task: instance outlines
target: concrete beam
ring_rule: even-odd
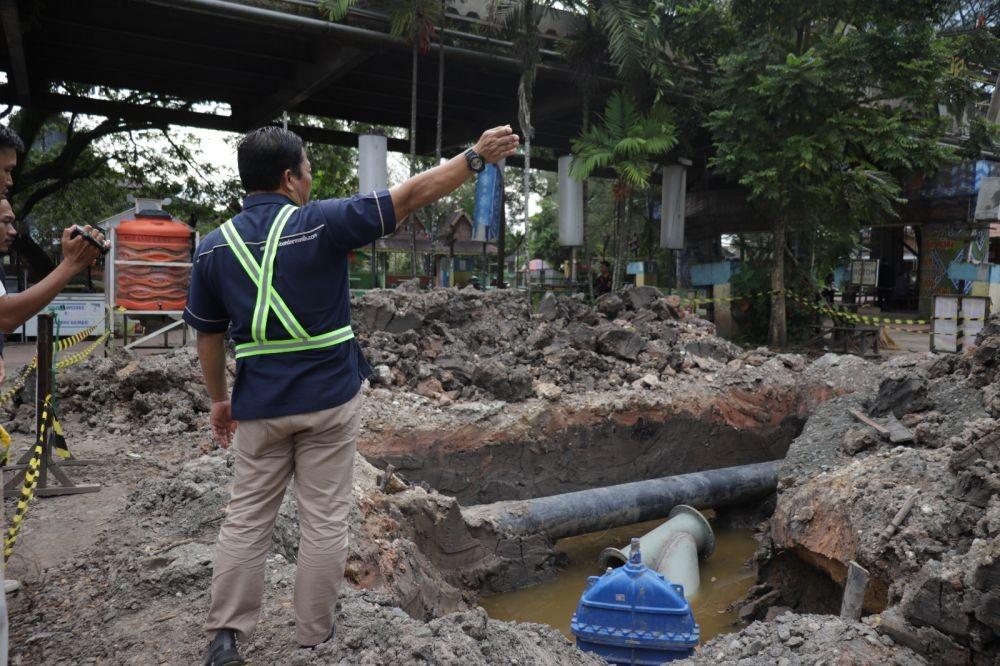
[[[372,56],[372,52],[344,45],[340,46],[328,44],[321,47],[321,52],[316,54],[314,61],[299,68],[291,82],[263,100],[259,105],[247,114],[244,124],[244,129],[250,129],[267,123],[277,118],[285,111],[291,110],[310,97],[317,91],[329,85],[354,69]]]
[[[28,105],[31,100],[27,63],[25,56],[22,37],[23,33],[18,11],[16,0],[0,0],[0,17],[7,46],[11,77],[16,93],[16,102],[22,105]]]
[[[243,126],[237,117],[136,104],[128,104],[116,101],[66,95],[50,94],[36,100],[32,107],[42,110],[57,112],[73,112],[138,120],[145,120],[155,124],[184,126],[235,132],[243,132]],[[289,125],[289,129],[295,132],[307,142],[350,147],[357,147],[358,134],[354,132],[307,126]],[[393,152],[408,153],[408,142],[401,139],[388,138],[388,149]],[[15,95],[9,86],[0,86],[0,102],[13,103]]]

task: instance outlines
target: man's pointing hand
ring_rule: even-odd
[[[494,163],[515,154],[520,143],[519,138],[508,124],[485,131],[473,148],[487,163]]]

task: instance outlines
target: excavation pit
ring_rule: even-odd
[[[479,601],[491,618],[508,621],[544,623],[557,629],[571,640],[570,619],[586,586],[587,577],[603,573],[598,561],[601,550],[610,547],[620,547],[632,537],[644,534],[661,524],[661,519],[559,540],[555,547],[560,562],[564,564],[552,580],[511,592],[484,597]],[[700,628],[703,641],[738,629],[738,615],[730,606],[744,597],[757,578],[755,568],[749,563],[757,546],[750,529],[733,528],[712,524],[718,545],[715,553],[701,563],[702,588],[689,599]]]

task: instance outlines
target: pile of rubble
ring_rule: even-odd
[[[739,348],[715,336],[714,325],[695,317],[687,317],[654,287],[640,287],[602,296],[592,309],[581,297],[544,296],[534,313],[524,292],[502,290],[484,293],[471,288],[424,291],[402,287],[397,290],[368,292],[352,304],[356,332],[375,371],[376,381],[385,386],[402,387],[445,404],[461,399],[495,398],[513,403],[533,396],[554,397],[562,393],[609,390],[628,385],[652,385],[686,370],[703,369],[710,372],[740,354]]]
[[[855,560],[872,574],[864,607],[876,615],[873,624],[883,635],[909,647],[936,664],[994,663],[1000,656],[1000,419],[1000,321],[994,319],[977,341],[977,349],[969,355],[898,357],[880,366],[874,384],[829,401],[817,409],[791,446],[781,469],[777,502],[760,552],[761,582],[745,616],[761,618],[770,606],[781,605],[814,612],[836,612],[848,563]]]
[[[846,622],[835,616],[827,615],[799,615],[789,612],[779,614],[770,622],[755,622],[736,635],[722,635],[701,646],[694,657],[681,663],[745,666],[795,666],[817,664],[859,664],[907,666],[924,666],[927,662],[908,648],[896,644],[890,637],[880,634],[865,622]]]
[[[264,609],[260,624],[246,648],[246,656],[258,663],[339,663],[362,664],[403,663],[422,660],[443,664],[493,664],[502,658],[506,663],[595,665],[603,662],[579,652],[551,627],[492,621],[477,606],[469,585],[478,565],[464,552],[453,554],[441,548],[439,537],[459,515],[456,501],[421,488],[404,488],[396,477],[381,483],[378,471],[358,455],[355,462],[354,501],[350,517],[350,553],[338,613],[338,641],[316,650],[297,650],[292,641],[292,596],[299,531],[294,494],[290,487],[281,506],[267,563]],[[48,571],[43,581],[28,584],[13,601],[15,652],[28,663],[131,663],[138,662],[197,663],[206,644],[199,625],[207,610],[215,537],[224,512],[233,470],[231,456],[217,450],[138,481],[121,510],[122,519],[109,525],[98,544],[82,556]]]

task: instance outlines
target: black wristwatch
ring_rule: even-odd
[[[484,171],[486,164],[482,156],[477,153],[474,149],[470,148],[464,154],[468,168],[475,173],[480,173]]]

